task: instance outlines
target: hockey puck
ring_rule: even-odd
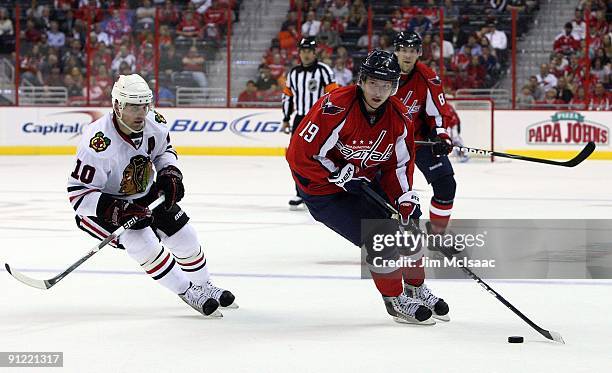
[[[511,336],[509,337],[508,338],[508,343],[522,343],[524,342],[524,338],[521,336]]]

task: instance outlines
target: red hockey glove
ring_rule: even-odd
[[[409,191],[401,196],[400,199],[403,202],[399,202],[398,206],[399,218],[400,224],[404,226],[408,226],[411,219],[419,219],[422,214],[420,210],[420,206],[419,197],[415,191]]]

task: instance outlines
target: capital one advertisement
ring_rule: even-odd
[[[223,147],[224,148],[243,148],[282,149],[288,145],[289,136],[281,131],[282,114],[280,109],[192,109],[166,108],[156,110],[165,118],[171,134],[172,141],[177,148],[195,149]],[[109,112],[109,108],[20,108],[0,108],[0,117],[3,123],[0,127],[0,147],[56,147],[76,146],[85,127]]]

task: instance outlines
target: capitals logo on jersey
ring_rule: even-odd
[[[138,155],[131,158],[129,163],[123,171],[123,177],[120,184],[120,193],[123,193],[127,195],[131,195],[144,192],[147,189],[149,178],[153,171],[151,160],[149,158],[142,155]]]
[[[103,132],[97,132],[91,140],[90,139],[89,147],[93,149],[93,150],[97,152],[101,152],[107,149],[111,142],[111,140],[107,137],[105,137]]]
[[[389,144],[383,151],[376,150],[383,140],[388,131],[382,130],[378,137],[375,141],[369,141],[367,145],[363,140],[357,141],[353,141],[353,144],[344,144],[338,140],[336,147],[344,157],[348,161],[355,159],[361,160],[361,167],[364,168],[376,166],[374,163],[380,163],[389,160],[393,151],[393,144]]]
[[[329,96],[328,94],[325,100],[324,100],[322,104],[323,114],[334,115],[338,114],[344,111],[346,109],[345,108],[334,105],[330,100]]]

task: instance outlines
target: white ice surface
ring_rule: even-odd
[[[387,315],[379,295],[370,280],[359,280],[359,250],[314,221],[305,211],[289,212],[286,205],[293,189],[284,160],[279,157],[181,157],[187,192],[182,204],[200,234],[216,284],[234,290],[241,308],[225,311],[223,320],[204,320],[175,296],[140,273],[140,267],[121,251],[107,247],[49,291],[42,291],[24,286],[4,272],[0,272],[0,351],[64,351],[65,368],[48,371],[85,372],[444,372],[612,372],[612,282],[591,280],[547,283],[490,281],[491,285],[539,325],[562,333],[566,346],[547,341],[471,280],[429,280],[430,287],[450,304],[452,321],[429,327],[398,325]],[[0,260],[39,278],[51,277],[84,254],[97,241],[76,229],[64,188],[73,163],[71,157],[0,157]],[[518,162],[455,164],[458,186],[453,218],[609,218],[612,210],[612,162],[588,161],[573,169]],[[426,202],[432,194],[417,171],[415,185]],[[524,335],[525,344],[510,345],[505,341],[509,335]]]

